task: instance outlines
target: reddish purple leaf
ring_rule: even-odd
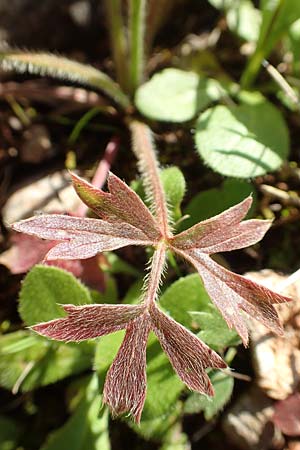
[[[252,203],[252,197],[249,197],[240,203],[230,208],[218,215],[199,223],[177,235],[171,239],[171,245],[180,249],[197,248],[204,248],[221,243],[226,239],[226,234],[234,227],[240,223],[247,213]]]
[[[46,241],[30,235],[17,233],[14,233],[11,239],[13,244],[7,252],[3,261],[13,274],[19,274],[27,272],[29,270],[35,265],[44,261],[46,255],[51,248],[59,243],[56,241]],[[49,265],[59,267],[71,273],[82,280],[87,285],[92,288],[102,291],[105,289],[105,280],[103,272],[100,269],[97,256],[83,260],[61,260],[59,259],[45,262]]]
[[[146,292],[140,305],[108,305],[64,306],[67,317],[36,325],[32,329],[45,336],[62,341],[78,341],[95,338],[125,328],[127,333],[117,356],[108,373],[104,391],[104,399],[115,415],[129,411],[138,423],[140,419],[146,393],[146,344],[150,328],[154,331],[176,372],[188,387],[201,393],[213,395],[213,389],[205,370],[209,368],[223,368],[227,366],[219,356],[189,331],[159,310],[155,303],[168,247],[194,265],[202,278],[209,295],[221,312],[230,327],[235,327],[247,346],[248,332],[243,312],[255,317],[276,333],[281,334],[282,328],[273,304],[291,300],[219,266],[210,258],[210,254],[241,248],[255,243],[261,239],[270,226],[268,221],[249,220],[242,222],[252,202],[250,197],[219,215],[196,225],[174,237],[170,233],[164,214],[163,195],[160,191],[161,185],[157,181],[156,204],[159,217],[155,218],[136,194],[118,178],[111,174],[108,180],[108,193],[98,189],[76,176],[72,175],[74,186],[79,196],[101,219],[87,219],[56,215],[39,216],[14,224],[15,229],[35,236],[62,242],[49,250],[47,257],[53,259],[89,258],[102,251],[115,249],[129,245],[152,245],[155,249],[151,264],[151,269],[146,284]],[[150,164],[156,177],[157,165]]]
[[[282,335],[283,331],[276,311],[272,304],[285,302],[291,299],[276,293],[265,287],[247,279],[244,277],[233,273],[222,267],[213,261],[209,256],[202,253],[198,250],[185,250],[184,255],[195,267],[203,280],[206,289],[212,300],[221,312],[229,327],[235,327],[246,346],[248,342],[248,333],[246,324],[240,311],[244,311],[261,322],[272,331],[277,334]]]
[[[284,400],[278,401],[275,405],[275,412],[273,417],[273,421],[278,428],[285,434],[289,436],[300,436],[300,393],[295,393]]]
[[[46,241],[30,235],[26,234],[13,233],[11,240],[12,245],[9,251],[10,253],[6,259],[5,263],[13,274],[18,274],[25,273],[35,265],[42,261],[47,253],[57,242],[53,243],[53,241]]]
[[[63,242],[58,244],[50,250],[45,259],[82,259],[89,258],[100,252],[112,250],[129,245],[151,245],[153,241],[149,241],[146,235],[143,231],[135,229],[132,225],[125,223],[111,223],[98,219],[91,219],[52,214],[50,215],[41,215],[15,223],[13,227],[15,230],[41,238],[54,240]]]
[[[53,320],[48,322],[38,324],[32,327],[33,330],[42,335],[60,341],[70,341],[77,342],[102,336],[122,329],[126,327],[127,323],[139,316],[144,310],[144,305],[114,305],[100,304],[98,305],[85,305],[81,306],[67,305],[63,305],[63,308],[68,315],[67,317]]]
[[[182,380],[190,389],[212,396],[214,393],[210,380],[205,371],[208,367],[217,368],[225,368],[226,364],[219,355],[211,349],[192,333],[162,312],[154,305],[150,311],[153,326],[153,330],[157,336],[163,349],[168,356],[174,369]]]
[[[131,225],[136,229],[141,231],[146,234],[147,240],[158,241],[161,237],[161,233],[152,214],[139,197],[134,191],[117,177],[110,172],[108,179],[108,188],[109,192],[105,192],[95,187],[78,176],[71,174],[74,187],[81,200],[85,203],[100,217],[109,222],[116,223],[123,222]]]
[[[136,422],[139,424],[146,396],[147,381],[146,380],[146,349],[147,341],[150,330],[150,319],[147,312],[128,324],[125,337],[117,355],[107,374],[103,394],[103,400],[110,408],[113,415],[119,415],[128,412],[132,415]]]

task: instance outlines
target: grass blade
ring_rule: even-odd
[[[134,93],[138,86],[142,83],[143,79],[144,65],[144,52],[145,44],[144,46],[145,34],[145,24],[146,16],[145,12],[146,8],[146,0],[130,0],[129,21],[130,52],[130,88],[132,93]]]

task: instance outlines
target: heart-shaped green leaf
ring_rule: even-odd
[[[245,104],[233,107],[217,106],[206,110],[199,118],[197,122],[195,139],[198,152],[206,164],[217,172],[228,176],[240,178],[251,178],[274,171],[279,168],[289,153],[289,138],[287,126],[279,110],[266,101],[253,104]]]

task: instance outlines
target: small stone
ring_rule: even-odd
[[[46,127],[42,125],[32,125],[24,134],[25,141],[22,146],[20,150],[20,157],[23,162],[37,164],[42,162],[52,157],[54,153],[53,148],[51,142],[49,133]]]
[[[75,212],[81,203],[72,186],[69,174],[65,171],[54,173],[34,182],[30,182],[27,186],[19,189],[9,197],[3,209],[3,220],[8,225],[31,216],[38,212],[52,212],[56,213]]]

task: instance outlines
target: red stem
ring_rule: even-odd
[[[96,187],[102,188],[106,180],[111,167],[114,162],[118,152],[119,148],[120,141],[119,137],[114,136],[109,142],[106,147],[103,157],[99,163],[91,183]],[[82,217],[86,215],[88,210],[88,206],[82,202],[77,211],[77,216]]]

